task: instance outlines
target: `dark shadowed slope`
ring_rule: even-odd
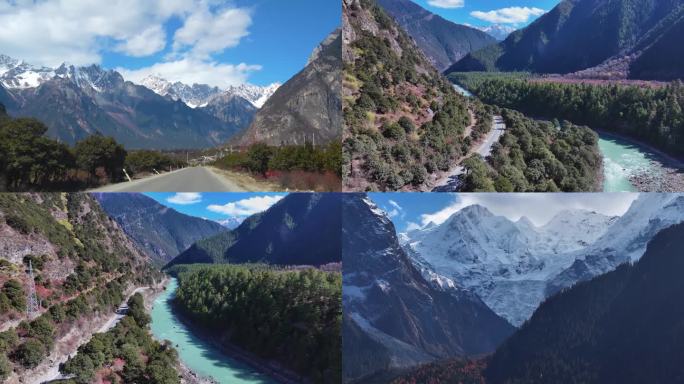
[[[341,261],[340,239],[341,213],[341,193],[294,193],[287,196],[265,211],[249,217],[236,229],[199,241],[170,262],[166,267],[178,264],[207,263],[264,263],[280,265],[320,265]]]
[[[497,43],[496,39],[486,33],[474,28],[463,25],[456,24],[426,10],[410,0],[378,0],[378,4],[383,7],[414,40],[416,44],[428,58],[438,71],[443,71],[470,52]]]
[[[124,231],[159,264],[165,264],[198,240],[210,237],[226,230],[223,226],[215,222],[183,214],[173,209],[158,203],[153,199],[142,194],[132,193],[92,193],[110,217],[117,221]]]
[[[506,40],[495,46],[488,47],[470,54],[447,70],[447,72],[491,70],[512,71],[527,71],[539,73],[570,73],[597,66],[608,59],[629,55],[640,55],[637,46],[643,38],[653,32],[652,40],[659,40],[661,44],[676,50],[682,46],[666,34],[676,33],[676,29],[664,28],[659,24],[684,4],[683,0],[608,0],[604,1],[584,0],[564,0],[554,8],[524,29],[512,33]],[[667,60],[661,60],[657,66],[668,66]],[[650,72],[658,72],[653,68]]]

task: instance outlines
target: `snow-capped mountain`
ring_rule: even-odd
[[[246,100],[228,100],[213,106],[211,110],[193,109],[180,102],[159,95],[146,87],[126,81],[118,71],[104,69],[98,65],[78,66],[63,64],[56,68],[40,67],[0,54],[0,104],[4,105],[9,115],[31,117],[38,119],[48,127],[47,136],[71,145],[93,134],[99,134],[113,137],[127,148],[133,149],[142,148],[164,149],[189,148],[204,148],[221,144],[248,126],[252,121],[256,108]]]
[[[367,196],[359,194],[344,194],[343,201],[342,257],[344,265],[343,276],[343,334],[344,382],[357,380],[377,373],[403,369],[423,363],[454,356],[469,356],[491,352],[512,332],[513,327],[487,307],[477,296],[456,286],[453,282],[438,275],[421,274],[399,244],[393,223]]]
[[[181,82],[171,82],[158,75],[151,75],[141,80],[140,84],[150,89],[159,95],[182,101],[192,108],[204,107],[210,103],[215,97],[238,96],[247,100],[259,109],[278,88],[280,84],[276,83],[263,87],[247,84],[242,84],[238,86],[230,86],[224,90],[204,84],[198,84],[188,85]]]
[[[459,285],[477,294],[490,308],[516,326],[526,320],[545,297],[546,285],[548,280],[570,265],[574,260],[572,252],[583,249],[596,240],[615,222],[616,218],[582,210],[560,212],[542,227],[536,227],[526,217],[514,222],[502,216],[496,216],[483,206],[473,205],[458,211],[442,224],[429,226],[406,234],[405,247],[413,257],[414,263],[419,266],[424,276],[434,273],[450,279]]]
[[[505,40],[510,34],[516,30],[516,28],[500,24],[495,24],[485,27],[474,27],[488,34],[493,37],[499,41]]]
[[[661,230],[684,221],[684,194],[643,193],[632,204],[627,212],[621,217],[600,237],[588,247],[572,254],[573,263],[555,276],[550,279],[547,289],[547,295],[554,293],[579,281],[587,280],[612,270],[618,265],[627,262],[634,262],[640,259],[644,253],[648,242]]]
[[[178,100],[182,101],[187,105],[192,108],[202,107],[207,105],[210,98],[222,92],[218,87],[213,87],[203,84],[194,84],[190,86],[180,82],[171,82],[157,75],[150,75],[142,80],[140,84],[148,88],[161,96],[169,97],[174,100]]]
[[[98,92],[122,84],[124,81],[122,77],[118,72],[111,70],[106,70],[97,65],[78,67],[64,63],[57,68],[41,67],[32,65],[23,61],[18,60],[5,55],[0,55],[0,82],[6,89],[19,90],[35,88],[48,81],[55,79],[71,79],[80,87],[85,89],[89,88]]]
[[[263,87],[247,84],[243,84],[236,86],[230,86],[224,91],[227,93],[239,96],[249,101],[258,108],[261,108],[266,102],[276,91],[281,85],[280,83],[274,83],[270,85]]]
[[[236,228],[244,221],[245,217],[230,217],[222,220],[218,220],[216,221],[224,227],[230,229],[234,229]]]

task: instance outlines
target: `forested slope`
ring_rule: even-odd
[[[343,50],[344,72],[343,84],[344,132],[343,172],[345,187],[354,190],[396,190],[406,187],[415,189],[425,185],[430,174],[447,169],[469,148],[462,137],[470,122],[466,100],[455,92],[449,82],[436,71],[406,33],[372,0],[343,0]]]
[[[39,366],[43,368],[51,361],[62,357],[56,350],[64,351],[75,346],[73,336],[87,335],[99,326],[97,320],[112,314],[132,287],[147,285],[162,275],[153,270],[149,260],[104,213],[94,199],[86,194],[0,194],[0,251],[3,255],[0,265],[0,323],[6,331],[0,333],[0,378],[4,379],[12,373],[20,378],[30,378],[34,369]],[[26,312],[27,303],[26,296],[29,289],[28,275],[25,270],[30,261],[33,268],[35,287],[40,306],[34,318],[28,319]]]

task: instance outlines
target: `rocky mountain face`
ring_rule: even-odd
[[[15,117],[34,117],[44,122],[48,127],[48,136],[70,144],[94,134],[111,136],[128,148],[135,149],[145,148],[162,149],[187,148],[201,148],[219,145],[246,127],[244,123],[253,112],[253,106],[244,104],[246,111],[240,111],[241,104],[234,104],[227,107],[234,109],[228,113],[216,113],[227,118],[222,120],[203,110],[190,108],[185,103],[161,96],[145,87],[128,82],[116,71],[103,69],[96,65],[81,67],[63,65],[56,69],[36,67],[4,56],[0,58],[0,103],[5,105],[9,114]],[[230,118],[243,113],[247,118]]]
[[[166,264],[197,241],[210,237],[227,230],[221,224],[208,220],[190,216],[180,213],[173,209],[159,204],[153,199],[142,194],[128,193],[94,193],[93,195],[108,215],[117,222],[127,235],[137,243],[140,248],[146,251],[153,261],[160,265]]]
[[[633,265],[623,264],[615,270],[563,291],[545,301],[524,326],[504,343],[490,359],[485,373],[488,383],[509,383],[513,382],[536,383],[561,382],[606,383],[668,383],[680,381],[684,374],[681,357],[684,352],[684,306],[679,305],[684,299],[684,281],[681,277],[684,272],[684,224],[680,223],[661,230],[649,240],[643,257]]]
[[[342,65],[341,58],[342,46],[341,31],[337,30],[327,37],[314,52],[305,68],[276,90],[256,114],[249,128],[231,141],[239,145],[248,145],[259,142],[271,145],[301,145],[308,141],[317,144],[323,144],[341,138],[342,115],[341,88],[341,75]]]
[[[384,381],[416,365],[449,357],[478,355],[491,352],[513,331],[513,327],[505,320],[494,313],[475,295],[461,288],[448,279],[437,280],[426,278],[414,265],[399,243],[394,226],[388,217],[363,194],[344,194],[343,201],[342,255],[344,267],[343,274],[343,382],[363,382]]]
[[[470,54],[447,70],[446,72],[490,70],[515,71],[527,71],[539,73],[558,73],[565,74],[594,68],[583,76],[610,76],[667,80],[683,76],[679,69],[684,61],[684,52],[674,37],[681,31],[684,0],[610,0],[597,2],[593,0],[565,0],[524,29],[515,32],[498,45],[488,47]]]
[[[198,241],[171,261],[167,267],[177,264],[208,263],[264,263],[278,265],[312,265],[316,266],[341,262],[340,247],[341,195],[336,193],[294,193],[288,195],[265,211],[249,217],[235,229]]]
[[[472,27],[456,24],[426,10],[410,0],[377,0],[378,4],[385,9],[410,36],[438,71],[443,71],[470,52],[496,43],[495,39],[488,34]]]

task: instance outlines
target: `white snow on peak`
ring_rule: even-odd
[[[82,88],[89,87],[98,92],[102,92],[106,87],[110,85],[110,81],[116,82],[121,76],[114,71],[107,71],[96,65],[84,67],[78,67],[64,63],[56,68],[34,66],[25,62],[4,55],[0,55],[0,82],[5,88],[12,89],[27,89],[36,88],[45,82],[57,78],[70,79]]]
[[[140,85],[142,85],[162,96],[169,97],[175,100],[180,100],[190,107],[195,108],[206,106],[213,100],[219,97],[228,96],[238,96],[247,100],[257,108],[261,108],[266,102],[280,86],[278,82],[265,87],[262,87],[249,84],[243,84],[236,86],[230,86],[224,89],[203,84],[198,84],[188,85],[181,82],[170,82],[158,74],[149,76],[140,81]]]
[[[514,222],[505,217],[495,215],[483,206],[471,205],[457,212],[440,225],[428,227],[406,233],[403,243],[426,279],[430,281],[437,281],[439,285],[448,284],[433,276],[448,278],[451,282],[475,293],[494,311],[515,325],[519,325],[527,318],[543,299],[547,280],[569,266],[574,260],[572,252],[585,248],[603,234],[616,219],[595,212],[583,211],[571,211],[561,212],[542,227],[536,227],[528,220],[524,218]]]

